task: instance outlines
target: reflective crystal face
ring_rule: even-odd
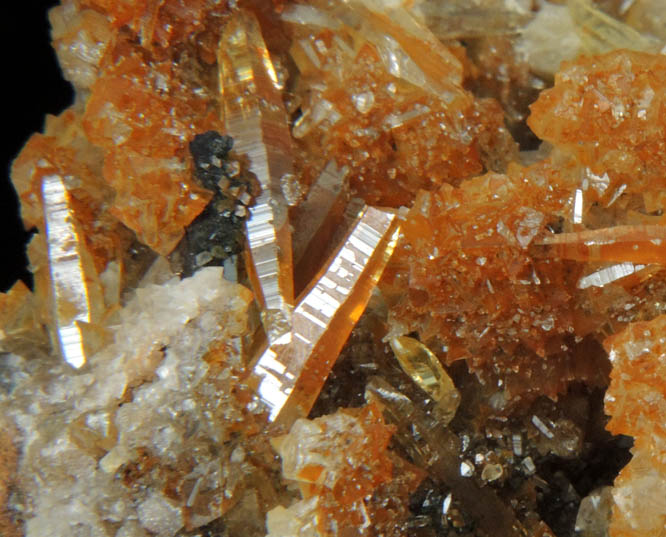
[[[76,101],[30,138],[10,169],[25,227],[36,229],[28,248],[34,287],[18,283],[0,297],[0,534],[10,536],[187,537],[498,536],[659,536],[666,525],[665,452],[666,238],[666,28],[663,1],[393,0],[242,0],[63,0],[49,13],[53,42],[64,76],[76,87]]]

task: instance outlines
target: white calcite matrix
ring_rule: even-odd
[[[160,285],[153,284],[137,289],[134,297],[119,311],[112,329],[114,342],[92,357],[88,366],[76,371],[56,356],[11,356],[3,361],[0,412],[12,418],[22,435],[23,451],[19,472],[23,494],[26,537],[69,537],[73,536],[108,537],[174,536],[186,523],[196,527],[218,517],[224,498],[233,496],[234,469],[241,474],[245,456],[228,441],[230,428],[241,420],[241,407],[232,399],[231,383],[235,383],[234,372],[241,370],[240,337],[246,329],[246,311],[251,295],[245,287],[222,280],[222,268],[205,268],[186,280],[174,278]],[[202,359],[214,341],[224,341],[226,363],[213,366]]]

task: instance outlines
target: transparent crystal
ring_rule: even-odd
[[[442,414],[443,425],[447,425],[454,417],[460,402],[460,394],[448,374],[444,369],[439,360],[427,347],[414,338],[402,336],[391,338],[390,344],[402,368],[431,398],[437,402]]]

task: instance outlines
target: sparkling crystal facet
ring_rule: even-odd
[[[99,309],[103,303],[101,289],[89,255],[77,226],[76,219],[63,177],[56,175],[48,175],[43,178],[42,189],[45,225],[48,249],[54,310],[55,335],[61,352],[66,362],[76,368],[82,367],[87,361],[82,323],[90,323],[99,319]]]
[[[373,289],[392,253],[397,238],[396,215],[392,213],[369,207],[363,211],[343,245],[295,309],[291,331],[275,342],[262,354],[254,368],[254,375],[258,381],[257,391],[262,400],[270,409],[270,419],[288,425],[298,418],[307,415],[331,369],[340,350],[354,325],[363,312]]]
[[[250,169],[260,181],[262,191],[251,210],[251,216],[247,223],[247,233],[253,268],[251,272],[255,294],[265,313],[266,330],[270,341],[275,341],[288,326],[294,299],[291,236],[286,202],[281,185],[282,178],[293,173],[292,167],[293,153],[287,119],[278,85],[278,79],[255,16],[251,12],[237,11],[224,28],[218,50],[219,84],[226,130],[234,139],[236,152],[246,155],[250,161]]]
[[[404,337],[391,338],[390,344],[402,368],[430,397],[437,402],[443,414],[441,418],[444,425],[449,423],[454,417],[460,401],[460,395],[448,374],[442,366],[438,358],[424,345],[414,338]]]

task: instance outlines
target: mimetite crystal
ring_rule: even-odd
[[[270,409],[270,419],[288,427],[297,418],[306,416],[316,399],[346,339],[362,313],[378,280],[393,251],[398,232],[396,214],[369,207],[363,211],[343,245],[294,310],[291,331],[272,344],[261,356],[254,367],[253,373],[258,382],[257,390],[260,398]]]
[[[255,295],[264,311],[264,323],[269,340],[273,341],[288,331],[294,297],[291,237],[286,201],[280,185],[293,176],[291,139],[276,73],[255,16],[250,12],[236,11],[223,30],[218,51],[219,84],[226,130],[234,139],[235,150],[241,154],[246,154],[250,161],[250,170],[258,177],[262,190],[251,210],[251,216],[247,223],[247,233],[253,269],[251,273]]]
[[[391,338],[390,344],[402,368],[433,400],[437,402],[442,412],[441,419],[444,425],[448,424],[454,417],[460,401],[460,394],[439,360],[426,346],[414,338],[402,336]]]

